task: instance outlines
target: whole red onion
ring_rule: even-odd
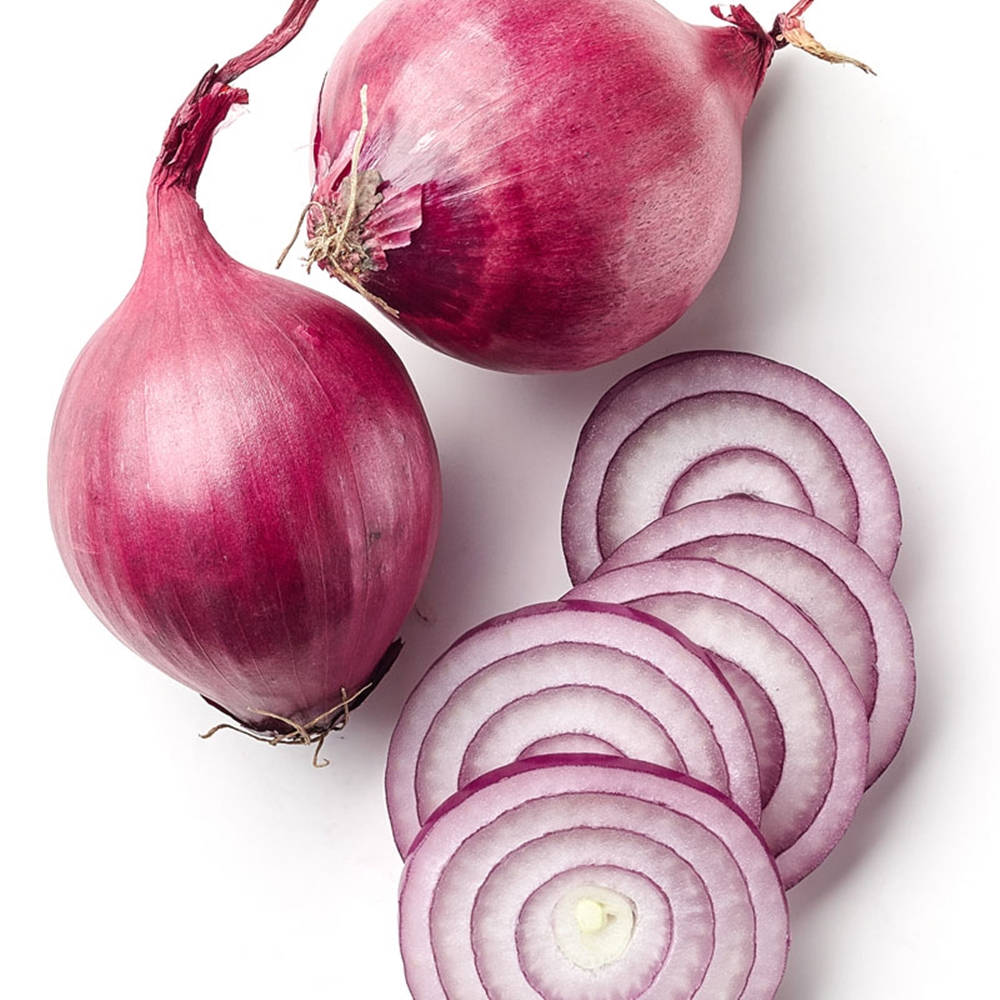
[[[315,144],[316,180],[308,217],[310,259],[378,303],[408,332],[445,352],[486,367],[516,371],[584,368],[619,356],[669,327],[685,312],[715,271],[732,234],[740,196],[742,124],[776,49],[790,42],[839,62],[803,30],[799,17],[813,0],[802,0],[768,32],[741,6],[713,11],[731,24],[712,29],[686,24],[648,0],[385,0],[352,35],[333,62],[320,97]]]
[[[96,615],[127,645],[171,676],[197,691],[249,728],[311,740],[344,719],[345,702],[356,703],[391,657],[398,629],[422,585],[436,538],[440,504],[439,471],[434,443],[420,403],[402,364],[378,333],[347,308],[310,289],[249,269],[228,256],[205,227],[194,191],[216,128],[247,92],[229,86],[234,78],[283,47],[299,30],[317,0],[295,0],[280,28],[250,52],[205,75],[171,123],[150,182],[147,248],[140,275],[122,304],[85,347],[69,376],[56,414],[50,450],[50,505],[57,543],[74,582]]]

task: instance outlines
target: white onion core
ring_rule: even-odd
[[[552,914],[552,930],[559,949],[568,960],[581,969],[593,970],[617,961],[627,950],[632,940],[636,920],[635,903],[628,897],[607,887],[596,885],[581,885],[567,892],[556,904]]]

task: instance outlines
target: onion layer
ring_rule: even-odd
[[[732,498],[699,503],[659,518],[620,546],[597,570],[597,576],[615,568],[665,556],[709,558],[745,570],[775,589],[808,615],[849,667],[869,713],[871,744],[868,774],[869,785],[884,771],[899,749],[912,713],[915,690],[913,640],[905,610],[887,578],[866,553],[826,522],[784,506],[753,500]]]
[[[558,754],[519,762],[483,776],[443,805],[422,832],[406,862],[400,893],[400,936],[407,981],[415,1000],[581,1000],[689,1000],[771,1000],[782,978],[788,945],[787,908],[773,861],[754,826],[724,796],[689,777],[652,765],[599,756]]]
[[[575,587],[568,598],[621,603],[658,616],[719,657],[719,665],[731,678],[738,695],[749,679],[767,711],[762,715],[755,701],[743,702],[764,769],[769,765],[779,774],[770,799],[765,798],[760,829],[776,858],[785,886],[792,886],[814,869],[840,840],[856,810],[865,786],[869,738],[864,704],[843,661],[801,612],[770,588],[740,570],[703,559],[662,559],[614,570]],[[781,761],[768,760],[768,750],[779,747],[784,751]],[[776,719],[782,742],[777,745],[772,735]]]
[[[645,614],[613,605],[571,602],[534,606],[484,623],[461,638],[432,666],[406,703],[390,743],[386,776],[387,803],[397,845],[403,855],[428,817],[449,795],[486,772],[518,759],[544,753],[590,751],[646,760],[687,773],[728,794],[755,822],[760,816],[760,785],[753,743],[740,706],[715,665],[674,630]]]
[[[107,627],[133,650],[249,727],[305,742],[333,727],[392,657],[387,652],[422,583],[436,539],[441,494],[435,447],[419,399],[401,363],[377,332],[349,310],[319,293],[245,267],[228,256],[206,229],[194,192],[216,128],[247,93],[230,85],[235,77],[282,47],[298,31],[316,0],[295,0],[280,28],[248,53],[206,74],[172,121],[150,182],[148,239],[141,274],[125,300],[85,347],[66,383],[52,430],[48,480],[52,520],[60,552],[79,591]]]
[[[884,572],[891,572],[898,552],[901,522],[898,493],[888,462],[866,423],[846,401],[817,380],[793,368],[750,354],[709,351],[672,355],[627,376],[605,394],[582,431],[564,504],[563,544],[572,581],[584,580],[620,544],[664,513],[696,501],[740,495],[796,507],[830,523],[864,548]]]

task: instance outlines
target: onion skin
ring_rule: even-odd
[[[328,74],[319,103],[315,148],[317,176],[309,222],[314,236],[322,206],[336,215],[361,117],[358,96],[366,85],[370,115],[357,167],[378,173],[384,198],[355,233],[369,258],[356,267],[364,291],[389,307],[404,330],[448,354],[488,368],[515,371],[580,369],[612,359],[656,336],[684,314],[714,272],[732,235],[740,194],[742,124],[777,44],[740,6],[733,9],[731,26],[710,28],[689,25],[645,0],[386,0],[350,36]]]
[[[289,731],[274,715],[304,726],[363,689],[390,646],[422,583],[436,539],[440,507],[439,471],[434,443],[419,400],[402,364],[376,331],[345,307],[316,292],[246,267],[229,257],[209,233],[195,198],[195,186],[215,128],[245,93],[228,86],[226,70],[247,68],[237,61],[207,75],[172,122],[149,188],[148,240],[141,274],[122,304],[85,347],[69,375],[55,417],[50,446],[49,495],[54,534],[70,576],[95,614],[129,647],[254,730]],[[307,16],[314,3],[292,5]]]

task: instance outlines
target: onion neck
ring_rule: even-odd
[[[146,258],[161,258],[184,264],[194,257],[190,249],[194,246],[225,254],[208,229],[196,195],[198,182],[212,145],[216,129],[224,121],[233,105],[248,102],[247,92],[220,82],[214,67],[203,78],[175,115],[165,136],[160,154],[155,163],[147,193],[148,208]]]
[[[193,192],[182,186],[170,186],[160,187],[151,185],[148,195],[147,235],[145,256],[147,261],[153,258],[173,261],[182,266],[197,266],[204,268],[207,255],[229,261],[229,256],[212,235],[204,220],[203,212]],[[194,247],[199,248],[197,253],[192,252]]]
[[[766,31],[747,9],[741,5],[733,5],[724,9],[717,4],[710,9],[714,15],[733,27],[722,29],[709,29],[712,37],[711,53],[714,64],[713,69],[727,74],[738,91],[746,93],[745,114],[761,86],[778,45],[772,34]]]
[[[236,78],[284,48],[301,30],[319,0],[293,0],[280,24],[258,44],[220,67],[216,65],[208,70],[172,118],[153,169],[147,194],[149,213],[148,253],[155,247],[164,249],[175,243],[190,246],[190,239],[207,239],[217,247],[206,227],[196,199],[196,189],[216,132],[234,105],[248,103],[247,91],[230,85]]]

